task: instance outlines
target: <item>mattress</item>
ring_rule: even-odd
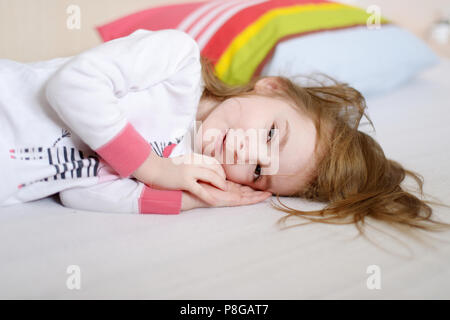
[[[285,214],[272,208],[269,201],[255,205],[230,208],[198,209],[172,216],[158,215],[126,215],[77,211],[61,206],[58,196],[0,209],[0,299],[54,299],[331,299],[417,299],[450,299],[450,232],[432,233],[417,233],[414,240],[372,221],[373,229],[368,230],[369,240],[359,236],[353,225],[340,226],[313,224],[280,230],[275,222]],[[443,60],[440,64],[426,71],[407,84],[387,94],[368,98],[369,114],[376,128],[373,134],[383,147],[386,155],[424,176],[424,191],[442,201],[450,202],[450,80],[450,60]],[[306,210],[318,208],[323,205],[299,199],[282,198],[283,203]],[[450,209],[434,206],[436,217],[450,223]],[[80,288],[75,290],[68,283],[74,274],[70,266],[76,266]],[[303,221],[291,218],[286,225],[295,225]],[[370,284],[376,274],[379,283],[374,289]],[[410,180],[405,180],[405,186],[414,186]]]

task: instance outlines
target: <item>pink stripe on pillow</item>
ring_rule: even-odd
[[[211,24],[217,17],[221,15],[223,11],[227,10],[230,7],[236,4],[236,2],[241,2],[244,0],[229,0],[225,1],[213,1],[204,6],[204,8],[208,7],[208,9],[186,29],[184,31],[190,34],[191,37],[197,39],[199,34],[205,27],[205,25]]]
[[[162,190],[152,189],[145,184],[138,202],[139,204],[139,213],[144,214],[179,214],[181,209],[181,204],[182,190]]]
[[[130,176],[148,157],[151,151],[151,146],[136,130],[131,123],[128,123],[116,136],[106,144],[95,151],[115,170],[117,171],[122,178]]]
[[[185,17],[208,1],[204,1],[202,2],[198,2],[170,5],[155,7],[134,13],[100,26],[96,26],[96,28],[104,42],[121,37],[127,36],[138,29],[152,30],[171,29],[176,29],[179,24]]]
[[[220,4],[220,2],[218,1],[210,2],[212,1],[206,1],[208,2],[204,2],[204,5],[200,6],[188,14],[186,16],[180,23],[177,27],[177,29],[183,31],[187,33],[189,33],[191,29],[199,20],[204,18],[209,12]]]

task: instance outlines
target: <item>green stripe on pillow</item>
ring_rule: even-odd
[[[247,83],[251,79],[257,68],[274,46],[281,40],[290,36],[299,36],[312,32],[323,31],[360,25],[366,25],[368,20],[372,15],[359,8],[339,4],[331,3],[332,4],[308,5],[287,7],[270,10],[253,23],[246,28],[233,40],[215,65],[216,73],[221,80],[231,85],[235,85]],[[389,22],[382,17],[380,23],[383,24]]]

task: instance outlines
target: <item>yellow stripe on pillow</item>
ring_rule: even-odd
[[[298,5],[270,10],[242,31],[230,44],[220,57],[215,66],[217,76],[223,81],[231,85],[243,84],[249,81],[259,65],[270,51],[282,38],[316,31],[340,28],[366,24],[371,14],[359,8],[335,3],[323,3],[325,4]],[[381,23],[387,23],[387,19],[381,18]]]

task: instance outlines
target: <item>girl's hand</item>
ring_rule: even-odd
[[[150,157],[133,174],[137,179],[153,188],[188,191],[205,202],[212,205],[218,200],[200,184],[199,181],[206,182],[223,190],[227,189],[225,172],[220,164],[216,159],[199,154],[194,153],[172,158],[161,158],[152,151]]]
[[[238,206],[254,204],[265,200],[272,195],[270,192],[254,190],[250,187],[238,184],[230,181],[226,181],[227,187],[227,191],[223,191],[205,183],[201,183],[199,184],[218,200],[213,204],[206,203],[197,197],[188,192],[183,192],[182,197],[182,203],[181,210],[184,211],[201,207],[217,207]]]

